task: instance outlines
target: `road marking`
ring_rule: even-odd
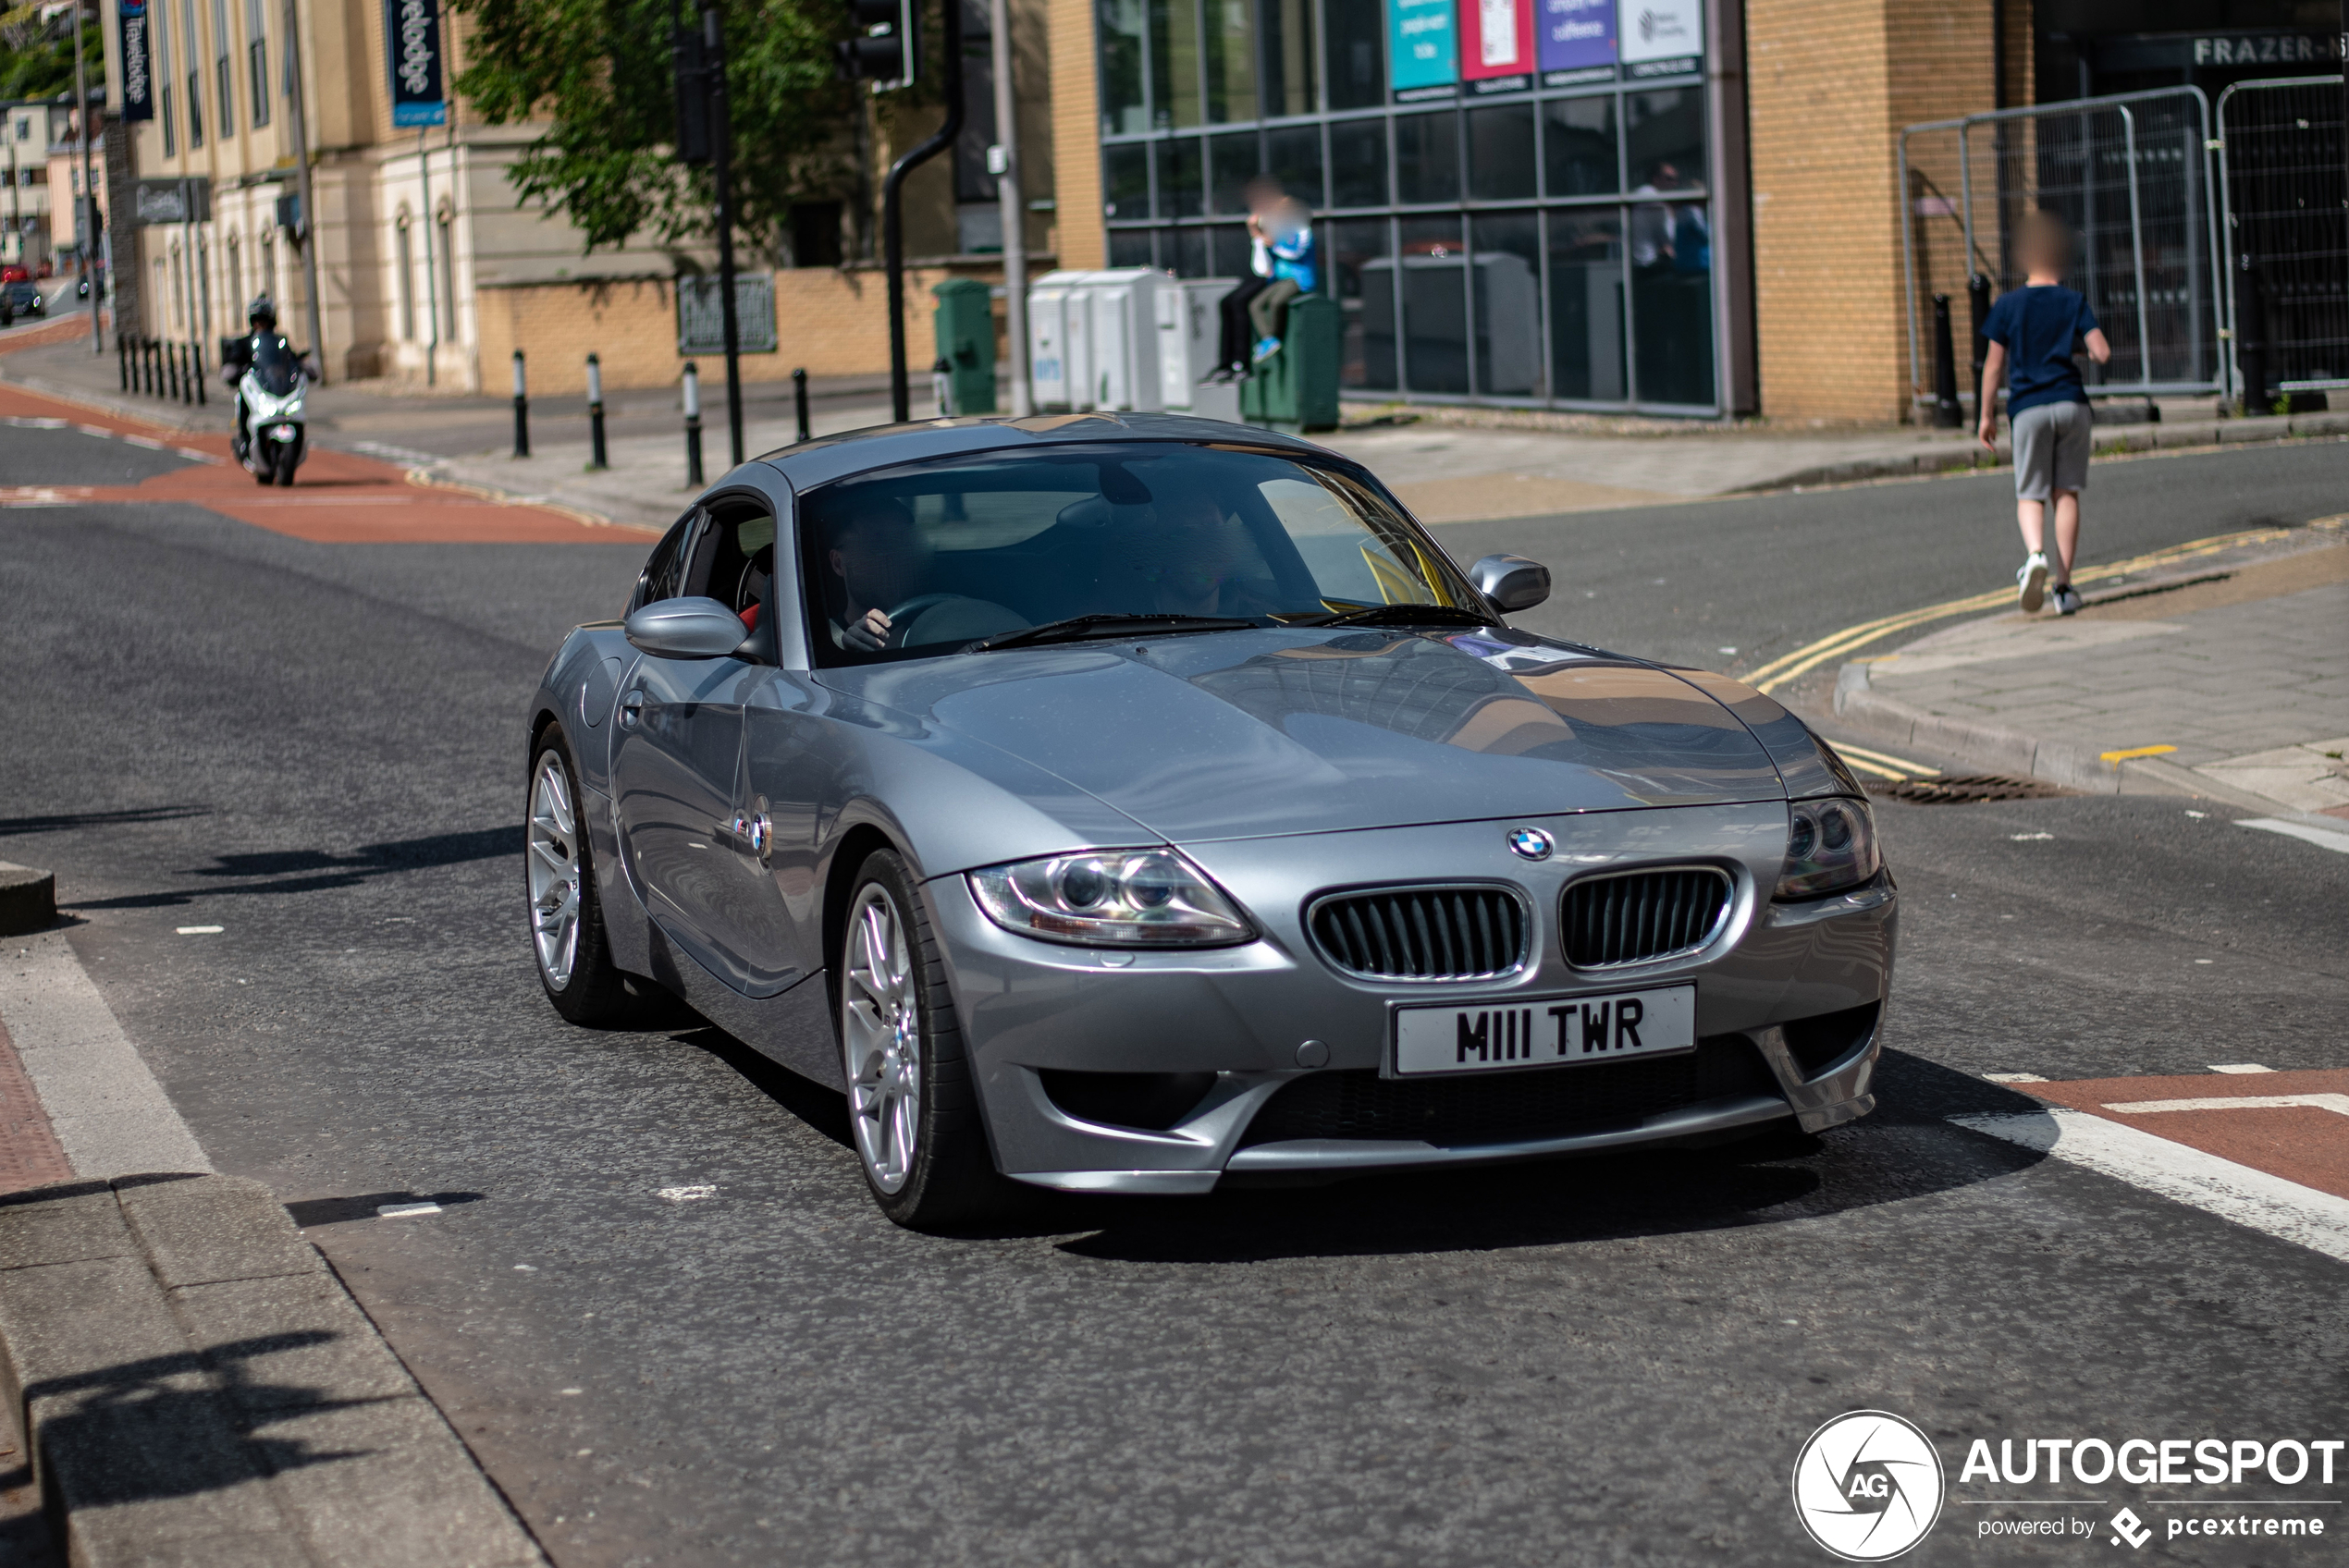
[[[2210,1064],[2208,1070],[2214,1073],[2230,1074],[2250,1074],[2273,1072],[2274,1069],[2257,1063],[2232,1063],[2228,1064]]]
[[[186,936],[222,934],[225,930],[224,925],[215,925],[176,926],[176,934]]]
[[[2008,1073],[1985,1073],[1982,1077],[1990,1082],[2010,1084],[2016,1083],[2039,1083],[2050,1081],[2043,1075],[2026,1072],[2011,1072]]]
[[[1937,769],[1870,748],[1846,743],[1834,743],[1833,749],[1850,763],[1864,770],[1891,778],[1938,777]]]
[[[714,1196],[717,1190],[715,1185],[698,1184],[658,1189],[655,1195],[669,1201],[681,1203],[704,1200]]]
[[[0,1015],[75,1175],[87,1181],[159,1172],[211,1172],[213,1165],[115,1018],[62,932],[54,931],[0,943]]]
[[[2105,1103],[2104,1109],[2130,1114],[2151,1114],[2186,1111],[2313,1107],[2349,1116],[2349,1094],[2317,1093],[2305,1095],[2223,1096]]]
[[[2099,760],[2115,765],[2122,761],[2171,753],[2179,749],[2173,744],[2154,744],[2145,746],[2104,752],[2099,753]]]
[[[2288,836],[2338,852],[2349,853],[2349,833],[2290,821],[2269,818],[2238,819],[2236,826]]]
[[[2027,1113],[1960,1115],[1949,1119],[1953,1123],[2106,1174],[2153,1194],[2343,1261],[2349,1262],[2349,1201],[2086,1111],[2053,1108]]]
[[[2014,602],[2015,589],[2007,587],[1861,623],[1815,641],[1763,666],[1745,678],[1748,684],[1764,692],[1773,692],[1830,659],[1849,654],[1900,631],[1955,616],[2010,606]],[[2074,570],[2074,583],[2107,580],[2241,546],[2279,542],[2301,531],[2269,527],[2209,537],[2108,565]]]
[[[429,1202],[384,1204],[376,1207],[379,1217],[389,1219],[430,1216],[442,1213],[439,1204]]]
[[[2009,834],[2010,840],[2021,842],[2035,841],[2052,841],[2055,835],[2043,831]]]

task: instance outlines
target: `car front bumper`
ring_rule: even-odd
[[[1782,1024],[1882,1003],[1889,986],[1898,904],[1888,875],[1850,893],[1788,906],[1769,901],[1789,829],[1784,802],[1603,813],[1182,845],[1256,920],[1261,939],[1239,947],[1193,951],[1108,951],[1048,943],[1000,929],[977,906],[961,875],[925,884],[1000,1170],[1023,1182],[1076,1192],[1199,1193],[1229,1176],[1336,1174],[1376,1169],[1506,1161],[1721,1135],[1785,1120],[1811,1132],[1866,1114],[1882,1036],[1882,1010],[1851,1047],[1805,1068]],[[1453,1140],[1323,1138],[1248,1142],[1248,1124],[1282,1087],[1314,1072],[1384,1072],[1395,1004],[1496,1004],[1694,983],[1699,1039],[1741,1036],[1766,1066],[1772,1084],[1615,1120],[1570,1117],[1548,1134]],[[1304,931],[1306,904],[1332,888],[1459,881],[1512,883],[1525,893],[1532,916],[1531,956],[1523,970],[1499,982],[1417,983],[1352,979],[1322,961]],[[1693,955],[1591,973],[1570,969],[1560,952],[1558,899],[1568,880],[1590,871],[1692,862],[1718,864],[1734,877],[1732,913],[1719,936]],[[1055,1103],[1044,1072],[1212,1075],[1198,1104],[1163,1130],[1085,1120]],[[1538,864],[1510,854],[1504,835],[1523,825],[1546,828],[1557,850]],[[1568,1064],[1494,1073],[1503,1079],[1608,1071]],[[1321,1066],[1299,1065],[1307,1041],[1327,1049]]]

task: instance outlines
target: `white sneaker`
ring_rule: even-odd
[[[2082,597],[2071,584],[2067,583],[2057,587],[2052,591],[2051,597],[2054,606],[2060,615],[2068,617],[2075,614],[2083,607],[2084,602]]]
[[[2025,613],[2035,613],[2042,607],[2049,568],[2044,553],[2033,552],[2017,573],[2019,607]]]

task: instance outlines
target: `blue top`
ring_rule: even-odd
[[[2034,406],[2060,402],[2088,402],[2078,367],[2072,359],[2076,340],[2099,327],[2095,314],[2082,294],[2059,285],[2025,286],[1998,299],[1985,324],[1985,337],[2006,348],[2010,360],[2008,412],[2010,417]]]
[[[1294,279],[1302,292],[1310,293],[1316,289],[1318,277],[1313,230],[1309,225],[1291,233],[1273,233],[1268,246],[1273,262],[1273,276]]]

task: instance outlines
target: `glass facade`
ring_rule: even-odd
[[[1185,276],[1248,276],[1247,190],[1264,175],[1313,209],[1322,286],[1346,312],[1342,385],[1355,394],[1690,412],[1719,411],[1716,347],[1720,310],[1712,267],[1716,215],[1705,98],[1699,0],[1654,0],[1635,18],[1641,39],[1617,51],[1614,0],[1097,0],[1104,188],[1111,265],[1154,265]],[[1679,55],[1657,58],[1653,31],[1679,40]]]

